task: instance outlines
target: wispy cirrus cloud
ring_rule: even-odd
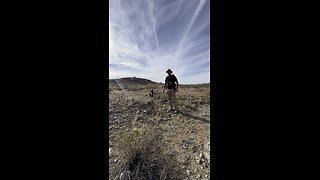
[[[209,0],[133,0],[109,0],[109,78],[117,78],[131,76],[146,78],[158,82],[163,82],[166,75],[165,71],[169,68],[173,70],[180,83],[184,84],[210,82],[210,9]]]

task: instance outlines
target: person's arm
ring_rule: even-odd
[[[163,92],[165,92],[165,90],[167,87],[167,81],[165,81],[165,83],[164,87]]]
[[[176,82],[177,83],[176,86],[176,91],[178,91],[179,84],[177,79]]]
[[[174,77],[176,84],[176,91],[178,91],[179,84],[177,79],[175,75]]]

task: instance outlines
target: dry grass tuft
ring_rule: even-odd
[[[143,99],[138,97],[131,97],[127,99],[129,99],[129,103],[128,106],[131,107],[137,107],[141,108],[152,107],[154,106],[154,102],[153,99],[147,98]]]
[[[120,159],[123,159],[122,163],[119,164],[117,168],[117,175],[116,179],[130,179],[141,180],[139,179],[150,180],[180,179],[177,175],[180,174],[175,166],[177,162],[173,158],[166,155],[162,153],[161,148],[163,144],[161,140],[161,132],[153,127],[148,126],[144,126],[140,128],[129,129],[125,130],[119,137],[117,141],[117,148],[120,152]]]

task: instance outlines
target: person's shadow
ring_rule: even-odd
[[[202,121],[206,123],[210,123],[210,120],[208,120],[204,118],[194,116],[185,112],[179,111],[179,114],[183,115],[190,118]]]

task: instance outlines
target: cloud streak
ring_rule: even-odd
[[[146,78],[158,82],[163,82],[166,75],[165,71],[169,68],[173,70],[180,83],[187,84],[210,82],[210,22],[209,18],[210,14],[210,1],[206,0],[134,0],[109,0],[109,78],[118,78],[132,76]]]

